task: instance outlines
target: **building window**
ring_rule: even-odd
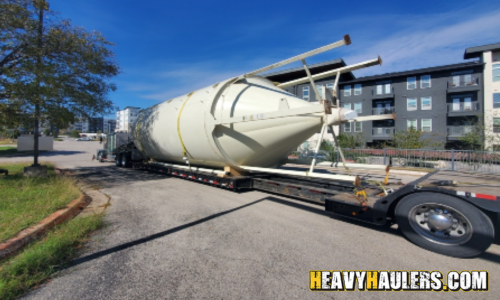
[[[417,99],[415,98],[408,98],[407,101],[407,109],[408,111],[412,111],[417,110]]]
[[[344,108],[350,110],[351,110],[351,103],[344,103]]]
[[[495,82],[500,81],[500,63],[497,63],[493,64],[493,81]]]
[[[354,110],[358,113],[362,113],[362,103],[360,102],[358,103],[354,103]]]
[[[316,88],[320,96],[320,98],[324,98],[323,87],[323,85],[316,85]],[[317,99],[317,101],[323,100],[321,99]]]
[[[385,87],[385,94],[390,94],[391,92],[391,87],[390,83],[388,83],[384,85]]]
[[[344,87],[344,96],[351,96],[351,85],[347,85],[345,86]]]
[[[424,110],[431,110],[432,108],[432,97],[422,97],[421,100],[421,109]]]
[[[493,118],[493,132],[498,133],[500,133],[500,118]]]
[[[432,119],[422,119],[421,121],[422,131],[425,132],[431,132],[432,130]]]
[[[344,124],[344,132],[351,132],[351,123],[349,122],[345,123]]]
[[[361,84],[355,84],[354,87],[354,95],[361,95],[362,93],[362,88]]]
[[[420,77],[421,84],[421,88],[430,88],[431,86],[431,76],[429,75],[424,75]]]
[[[309,87],[303,87],[303,99],[307,101],[309,101]]]
[[[362,132],[362,122],[354,122],[354,132]]]
[[[417,88],[416,77],[408,77],[407,80],[407,88],[408,90],[412,90]]]
[[[387,83],[383,84],[377,84],[376,89],[376,94],[379,95],[386,94],[390,94],[391,92],[391,85],[390,83]]]
[[[493,96],[493,108],[500,108],[500,93],[494,93]]]
[[[329,89],[333,90],[334,84],[330,83],[328,84],[326,84],[326,88]]]
[[[408,119],[407,122],[407,129],[409,130],[411,128],[416,129],[417,127],[417,119]]]

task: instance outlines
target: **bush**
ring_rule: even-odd
[[[80,131],[76,130],[72,130],[71,133],[71,137],[75,138],[79,138],[80,136]]]

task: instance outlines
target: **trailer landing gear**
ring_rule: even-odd
[[[463,258],[473,257],[481,254],[490,246],[494,238],[494,226],[489,217],[479,209],[463,200],[447,195],[428,192],[422,192],[405,196],[398,204],[395,210],[396,221],[403,234],[412,242],[426,249],[446,255]]]

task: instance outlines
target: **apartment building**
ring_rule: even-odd
[[[345,134],[362,134],[368,147],[379,147],[391,140],[394,133],[398,130],[406,130],[411,127],[422,130],[425,138],[441,142],[445,148],[459,148],[461,143],[459,139],[472,129],[473,124],[481,118],[484,112],[483,77],[483,62],[474,61],[449,65],[418,69],[359,78],[341,83],[339,97],[341,106],[349,109],[356,110],[360,116],[392,113],[396,113],[397,119],[393,120],[347,123],[341,127],[341,132]]]
[[[472,47],[466,49],[464,55],[464,59],[479,59],[480,62],[484,64],[484,78],[483,82],[484,94],[484,122],[486,141],[485,141],[488,148],[492,148],[496,150],[500,150],[500,43]]]
[[[116,113],[116,131],[119,132],[127,132],[129,131],[129,127],[136,121],[140,108],[138,107],[127,106],[122,110],[118,110]]]

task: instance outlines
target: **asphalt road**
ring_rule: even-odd
[[[76,168],[89,180],[102,187],[102,192],[111,196],[111,206],[107,209],[105,219],[106,227],[94,236],[70,267],[62,271],[52,280],[26,295],[25,299],[309,299],[349,298],[356,299],[411,299],[442,298],[497,299],[500,291],[500,246],[495,244],[482,256],[472,259],[456,259],[427,251],[410,243],[393,227],[378,227],[331,217],[318,206],[260,192],[236,193],[188,181],[147,172],[116,168],[110,163],[101,164],[90,159],[100,144],[94,142],[64,141],[55,143],[56,152],[41,159],[54,161],[62,168]],[[309,291],[309,270],[438,270],[445,274],[452,270],[488,270],[490,292],[484,292],[313,292]],[[31,159],[23,157],[11,157],[9,161]]]

